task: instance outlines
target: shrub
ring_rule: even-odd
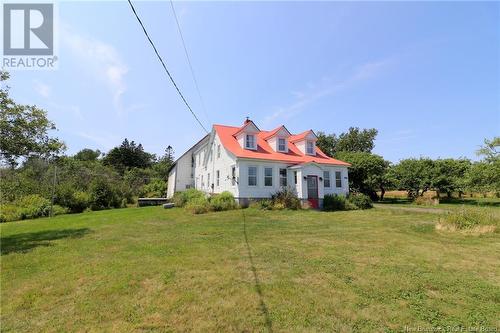
[[[209,212],[211,208],[211,206],[208,200],[204,197],[194,197],[187,202],[185,206],[185,209],[193,214],[201,214]]]
[[[273,209],[289,209],[296,210],[301,209],[301,203],[299,198],[298,200],[297,194],[292,190],[288,188],[284,188],[271,196],[271,200]]]
[[[328,211],[332,211],[345,210],[346,208],[346,200],[345,196],[341,195],[333,194],[327,194],[324,196],[323,203],[323,210]]]
[[[31,195],[25,196],[16,201],[15,204],[19,210],[19,215],[20,219],[30,219],[45,216],[49,216],[50,212],[51,202],[47,199],[35,194],[36,195]]]
[[[118,208],[120,207],[121,201],[116,189],[107,181],[104,179],[95,179],[92,183],[90,189],[90,208],[93,210],[98,210],[105,209],[113,207]]]
[[[494,231],[498,227],[500,220],[494,213],[484,209],[474,208],[467,208],[463,207],[458,210],[443,214],[439,219],[436,229],[441,230],[453,231],[462,230],[467,231],[490,232]]]
[[[143,186],[139,194],[143,197],[151,198],[154,197],[164,197],[167,189],[167,183],[163,180],[157,178],[155,179],[154,179],[149,183]]]
[[[65,214],[69,213],[69,209],[65,207],[63,207],[59,205],[54,205],[52,209],[52,213],[54,216],[59,215]]]
[[[72,213],[78,213],[82,212],[89,207],[90,200],[90,196],[88,193],[81,191],[77,191],[73,193],[72,197],[72,201],[68,206]]]
[[[366,195],[361,193],[353,193],[349,195],[348,199],[348,203],[351,203],[355,208],[356,209],[368,209],[373,207],[372,201],[369,196]]]
[[[47,199],[44,198],[39,195],[29,195],[20,198],[13,203],[5,204],[2,205],[0,211],[0,222],[15,221],[17,220],[30,219],[41,217],[49,216],[51,211],[51,202]],[[67,213],[67,209],[54,204],[53,209],[54,215]]]
[[[263,200],[256,201],[255,204],[256,207],[265,210],[272,210],[273,208],[273,202],[269,199],[261,199]]]
[[[194,189],[187,189],[187,190],[180,192],[178,192],[174,193],[172,200],[174,203],[176,207],[184,207],[188,202],[198,198],[205,198],[205,194],[202,192],[198,190]]]
[[[0,222],[7,222],[12,221],[21,220],[20,212],[17,206],[16,206],[12,204],[2,204],[0,208]]]
[[[237,206],[234,196],[229,192],[226,191],[211,198],[210,203],[211,207],[213,211],[222,211],[235,209]]]

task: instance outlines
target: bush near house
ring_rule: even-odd
[[[185,210],[193,214],[201,214],[209,212],[211,210],[211,206],[209,201],[204,197],[194,197],[185,204]]]
[[[226,191],[208,198],[204,192],[194,189],[189,189],[182,192],[176,192],[172,199],[176,207],[184,207],[189,212],[195,214],[200,214],[212,211],[223,211],[235,209],[238,207],[232,194]]]
[[[299,198],[298,200],[297,194],[292,190],[288,188],[285,188],[275,193],[271,197],[271,204],[274,209],[286,209],[297,210],[301,209],[301,203]]]
[[[205,194],[202,192],[198,190],[194,189],[187,189],[187,190],[180,192],[176,192],[173,197],[172,200],[176,207],[183,207],[190,201],[196,198],[205,198]]]
[[[362,209],[368,209],[373,207],[372,201],[367,195],[360,193],[351,193],[347,198],[342,195],[332,194],[328,194],[324,196],[323,205],[323,210],[328,211],[353,210]]]
[[[215,211],[223,211],[235,209],[237,208],[237,204],[236,204],[234,196],[229,192],[225,191],[221,193],[210,198],[210,205],[212,210]]]
[[[356,209],[368,209],[373,207],[373,205],[372,201],[369,196],[361,193],[352,193],[347,198],[348,202],[352,204],[358,208]]]

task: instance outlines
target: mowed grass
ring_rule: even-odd
[[[156,207],[95,212],[28,221],[1,224],[1,314],[2,330],[15,332],[56,331],[236,331],[240,332],[341,331],[350,332],[401,331],[407,328],[448,326],[479,327],[498,327],[500,295],[500,237],[498,233],[476,236],[437,233],[433,227],[438,215],[383,209],[328,213],[313,211],[262,211],[249,209],[193,216],[180,209],[166,210]]]

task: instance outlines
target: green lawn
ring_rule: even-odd
[[[166,210],[156,207],[95,212],[28,221],[1,224],[1,322],[3,331],[22,332],[53,331],[204,331],[283,331],[354,331],[400,331],[409,328],[427,328],[440,326],[499,327],[500,279],[500,233],[477,236],[438,233],[433,229],[437,216],[426,212],[414,212],[385,209],[328,213],[313,211],[261,211],[250,209],[193,216],[180,209]]]

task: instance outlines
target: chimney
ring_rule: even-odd
[[[244,124],[246,124],[250,122],[251,121],[248,116],[247,116],[244,122]]]

